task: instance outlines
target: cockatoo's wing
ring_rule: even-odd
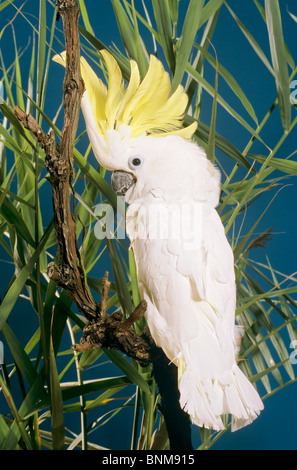
[[[167,246],[169,253],[174,254],[177,258],[176,268],[179,273],[188,278],[191,286],[193,300],[208,302],[214,309],[219,317],[226,315],[226,305],[231,297],[233,302],[233,310],[232,317],[234,317],[235,289],[234,261],[232,250],[227,240],[222,223],[215,209],[207,204],[202,203],[184,205],[184,210],[180,209],[180,220],[181,230],[186,234],[179,239],[176,238],[168,239]]]
[[[185,310],[183,315],[184,324],[188,321],[192,323],[196,336],[181,342],[181,351],[178,362],[180,379],[181,405],[192,417],[193,421],[200,426],[212,427],[218,430],[223,428],[221,415],[227,413],[232,414],[232,431],[252,422],[263,408],[260,397],[253,386],[239,368],[236,362],[238,332],[235,323],[236,292],[233,253],[225,235],[224,227],[215,209],[204,203],[201,218],[201,232],[196,239],[197,246],[187,250],[185,245],[177,256],[177,271],[188,279],[191,286],[192,301],[185,305]],[[188,312],[192,318],[187,318]],[[192,331],[188,329],[184,328],[184,331]]]
[[[209,205],[204,203],[196,208],[197,224],[193,227],[193,215],[188,204],[179,207],[174,205],[170,208],[163,206],[159,214],[159,221],[163,221],[169,232],[158,236],[157,217],[153,218],[153,224],[143,225],[145,231],[142,238],[135,237],[135,228],[129,219],[132,209],[128,209],[127,231],[132,242],[138,271],[139,286],[142,295],[148,302],[147,316],[148,324],[155,342],[178,367],[181,406],[189,413],[195,424],[218,430],[224,427],[221,418],[222,414],[231,413],[233,417],[232,426],[233,430],[246,425],[256,418],[263,405],[255,389],[236,364],[235,328],[234,324],[236,292],[232,250],[225,236],[223,225],[215,209]],[[179,217],[180,228],[175,225]],[[170,223],[174,229],[170,234]],[[137,222],[141,223],[138,215]]]

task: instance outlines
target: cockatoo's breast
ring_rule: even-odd
[[[227,248],[231,269],[233,260],[232,253],[224,234],[223,228],[215,210],[208,205],[185,200],[180,203],[169,204],[164,200],[152,196],[144,200],[139,200],[129,207],[127,213],[127,230],[134,253],[137,267],[139,288],[142,296],[148,303],[147,316],[148,324],[156,343],[162,347],[170,359],[174,360],[182,344],[201,337],[201,342],[207,331],[210,339],[212,335],[220,357],[215,359],[212,369],[223,370],[231,365],[235,361],[233,342],[235,289],[234,276],[227,278],[224,270],[219,268],[224,265],[224,254],[219,250]],[[222,235],[226,245],[222,247],[222,240],[214,252],[222,258],[214,263],[209,247],[215,244],[216,238]],[[206,362],[198,361],[200,369]],[[209,237],[210,225],[212,232],[212,238]],[[209,348],[212,340],[208,339]],[[214,272],[215,267],[218,272]]]

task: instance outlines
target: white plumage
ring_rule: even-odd
[[[263,407],[260,397],[253,386],[239,368],[236,362],[236,345],[235,308],[236,298],[233,254],[224,232],[224,228],[215,209],[219,198],[220,174],[207,159],[201,148],[177,136],[153,137],[145,136],[122,142],[122,150],[127,162],[118,163],[114,169],[132,173],[138,181],[127,191],[125,198],[130,205],[127,212],[127,230],[135,256],[140,292],[148,304],[147,313],[148,326],[157,345],[162,348],[169,359],[177,365],[179,374],[180,403],[196,425],[217,430],[223,429],[221,415],[230,413],[232,417],[232,431],[252,422]],[[132,170],[128,163],[130,156],[136,156],[142,159],[142,167]],[[193,227],[193,217],[197,217],[197,227]],[[114,154],[110,162],[117,158]]]
[[[232,414],[232,431],[251,423],[264,407],[256,390],[239,368],[236,362],[238,328],[235,324],[236,294],[233,253],[225,235],[224,228],[215,209],[219,201],[220,187],[220,173],[207,159],[203,150],[188,140],[196,129],[196,122],[186,128],[182,126],[183,114],[187,104],[187,96],[180,85],[170,97],[170,80],[160,61],[151,56],[147,74],[141,83],[136,62],[131,61],[131,79],[127,89],[123,87],[121,72],[114,58],[106,51],[101,51],[109,73],[109,90],[96,76],[86,61],[82,59],[81,70],[86,88],[82,101],[82,108],[90,141],[95,155],[102,166],[113,171],[113,187],[122,194],[129,205],[127,213],[127,231],[134,252],[141,295],[147,302],[147,321],[154,341],[178,367],[180,403],[196,425],[217,430],[223,429],[222,414]],[[65,66],[65,54],[54,58]]]

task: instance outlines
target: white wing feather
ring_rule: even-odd
[[[204,203],[200,205],[201,213],[202,231],[191,249],[191,241],[181,238],[160,238],[149,239],[148,226],[143,224],[147,231],[141,239],[135,236],[135,215],[132,209],[128,208],[127,219],[127,231],[131,241],[137,263],[139,285],[143,298],[148,302],[147,317],[148,325],[155,342],[178,367],[179,371],[180,404],[190,415],[194,424],[218,430],[223,429],[222,414],[232,413],[232,430],[237,429],[249,423],[256,418],[263,405],[255,389],[236,364],[235,311],[235,281],[232,250],[225,236],[223,225],[216,211],[208,204]],[[170,208],[163,205],[162,219],[166,225],[170,217]],[[188,224],[189,213],[182,215],[181,223]],[[151,221],[149,230],[155,231]],[[150,201],[142,202],[144,208]]]

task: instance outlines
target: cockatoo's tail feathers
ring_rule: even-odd
[[[140,75],[136,61],[130,60],[130,80],[128,85],[125,89],[121,71],[114,57],[106,50],[100,51],[106,65],[108,78],[108,87],[100,80],[85,59],[81,57],[81,74],[84,81],[87,94],[84,98],[89,100],[93,116],[99,133],[104,137],[108,130],[119,130],[120,126],[128,124],[131,128],[131,138],[141,135],[164,136],[171,134],[179,135],[185,139],[190,139],[197,127],[196,122],[185,128],[183,126],[183,118],[189,98],[180,84],[171,96],[171,84],[169,75],[164,69],[163,65],[155,56],[151,55],[148,70],[141,82]],[[65,66],[66,62],[66,52],[54,56],[53,60]],[[84,113],[86,121],[92,118]]]
[[[181,373],[179,385],[181,407],[191,416],[192,422],[200,427],[211,428],[217,431],[224,429],[224,425],[222,419],[223,415],[231,414],[232,418],[231,425],[231,431],[235,431],[249,424],[256,419],[260,412],[263,408],[263,404],[257,392],[246,376],[242,373],[238,366],[234,364],[233,368],[231,369],[222,376],[215,379],[201,380],[192,371],[187,368]],[[184,363],[181,368],[184,369]]]

